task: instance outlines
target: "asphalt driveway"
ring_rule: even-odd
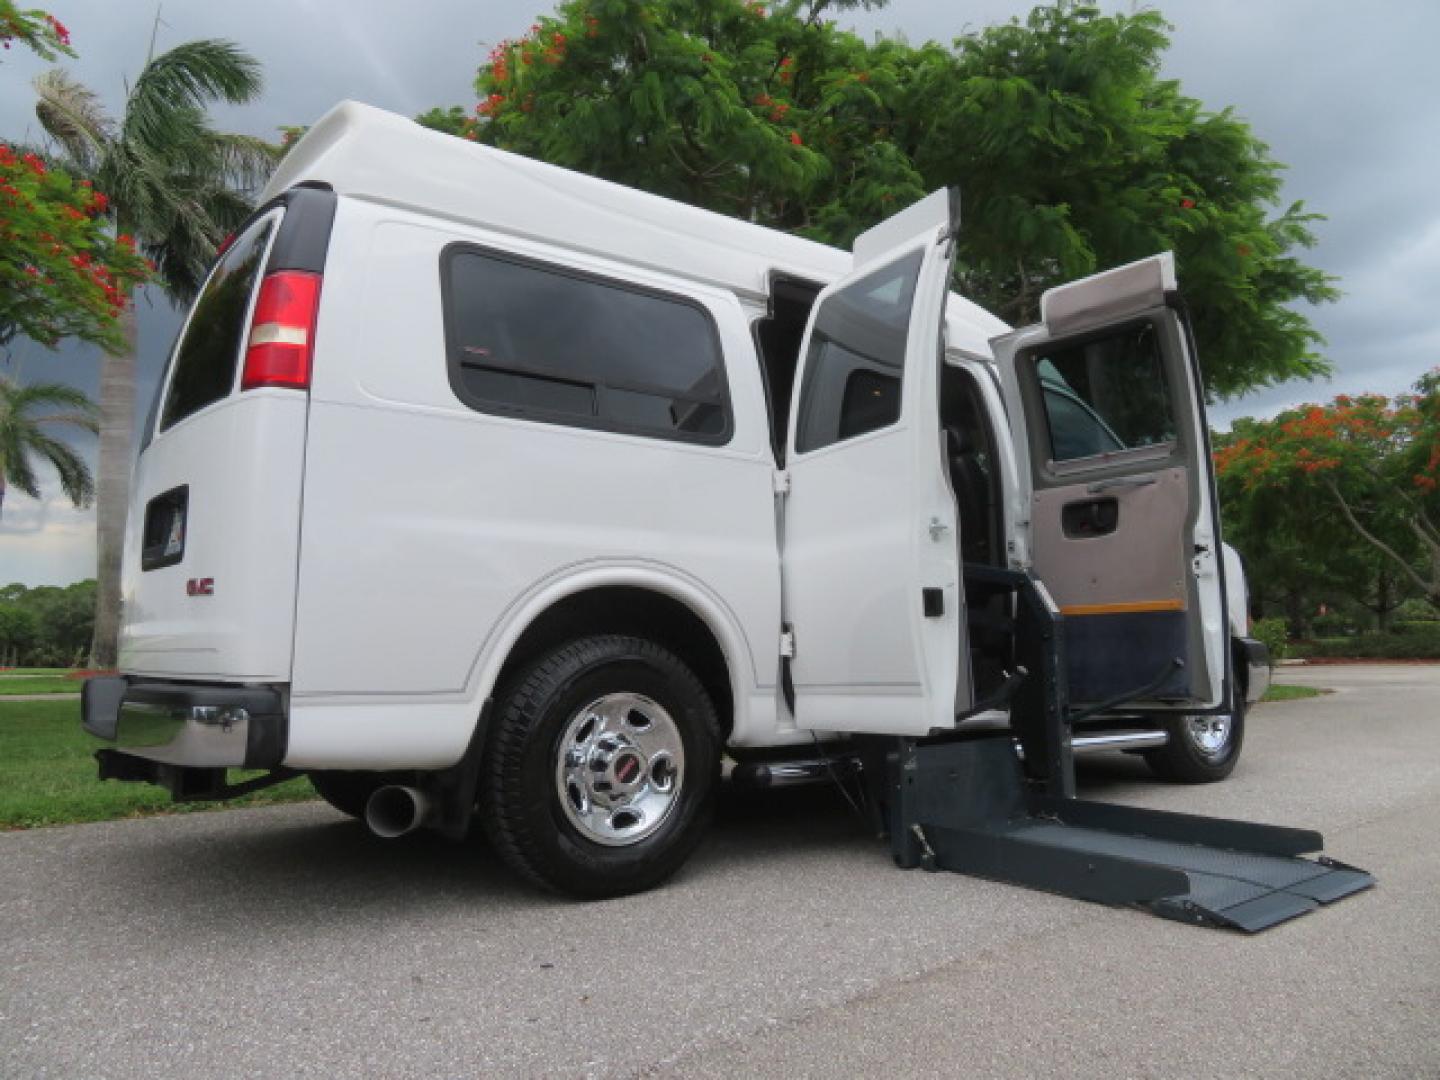
[[[1334,688],[1320,699],[1263,706],[1252,715],[1245,758],[1230,782],[1200,789],[1153,784],[1137,760],[1114,755],[1081,774],[1087,797],[1321,828],[1331,855],[1374,871],[1380,887],[1256,937],[1212,931],[952,875],[898,871],[826,788],[729,805],[713,838],[672,885],[643,897],[583,906],[525,890],[479,845],[458,847],[424,835],[386,844],[319,804],[0,834],[0,1077],[443,1076],[809,1076],[1440,1077],[1440,666],[1285,669],[1281,680]]]

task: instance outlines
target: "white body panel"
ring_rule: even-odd
[[[447,379],[437,269],[443,247],[460,240],[581,268],[615,279],[664,289],[671,281],[615,263],[452,223],[442,227],[404,209],[342,199],[331,247],[312,392],[294,677],[291,764],[352,764],[311,746],[304,728],[339,699],[395,720],[415,737],[397,735],[392,753],[413,748],[397,766],[449,765],[462,752],[506,650],[538,611],[532,599],[543,592],[550,602],[585,587],[638,581],[683,600],[717,632],[733,675],[736,742],[768,738],[773,728],[779,580],[764,399],[746,314],[733,294],[692,285],[686,292],[714,317],[724,351],[736,430],[726,446],[709,447],[479,413],[458,401]],[[759,706],[761,731],[751,721],[752,703]]]
[[[290,391],[261,390],[224,400],[183,421],[154,440],[136,470],[133,505],[140,509],[128,520],[122,586],[125,615],[119,657],[122,670],[138,674],[281,683],[290,680],[296,572],[306,427],[306,399]],[[142,573],[139,565],[140,531],[148,499],[181,484],[190,486],[189,524],[184,562]],[[188,580],[213,578],[213,595],[189,595]]]

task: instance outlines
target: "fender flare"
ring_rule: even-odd
[[[733,730],[739,732],[747,727],[750,694],[759,687],[752,646],[736,613],[721,598],[696,577],[672,565],[654,560],[634,561],[589,560],[557,569],[518,595],[495,622],[480,647],[465,680],[472,701],[483,702],[493,694],[501,672],[516,643],[535,620],[559,602],[577,594],[603,587],[627,587],[650,590],[682,603],[705,624],[720,646],[729,674],[734,709]]]

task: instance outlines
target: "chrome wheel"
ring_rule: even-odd
[[[684,776],[684,751],[679,729],[668,711],[649,698],[635,693],[609,693],[575,713],[559,740],[555,777],[557,793],[568,820],[587,839],[603,845],[617,847],[637,843],[658,830],[675,807]]]
[[[1186,731],[1195,748],[1203,755],[1209,758],[1219,757],[1226,752],[1231,737],[1232,717],[1228,714],[1190,716],[1186,718]]]

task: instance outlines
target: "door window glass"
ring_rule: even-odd
[[[1150,324],[1142,324],[1076,345],[1051,349],[1035,359],[1035,371],[1042,393],[1054,461],[1064,461],[1132,449],[1172,444],[1177,435],[1158,337]]]
[[[162,431],[228,395],[232,390],[247,327],[246,317],[275,220],[272,216],[245,232],[225,253],[197,299],[188,325],[176,350],[172,374],[160,426]]]
[[[459,396],[473,408],[581,426],[714,443],[725,442],[731,426],[718,337],[708,313],[694,302],[599,278],[467,247],[451,249],[445,261],[446,289],[445,315],[449,342],[451,383]]]
[[[823,301],[817,314],[805,364],[796,437],[797,452],[807,452],[892,425],[900,419],[904,360],[914,293],[924,251],[917,250],[837,291]]]

